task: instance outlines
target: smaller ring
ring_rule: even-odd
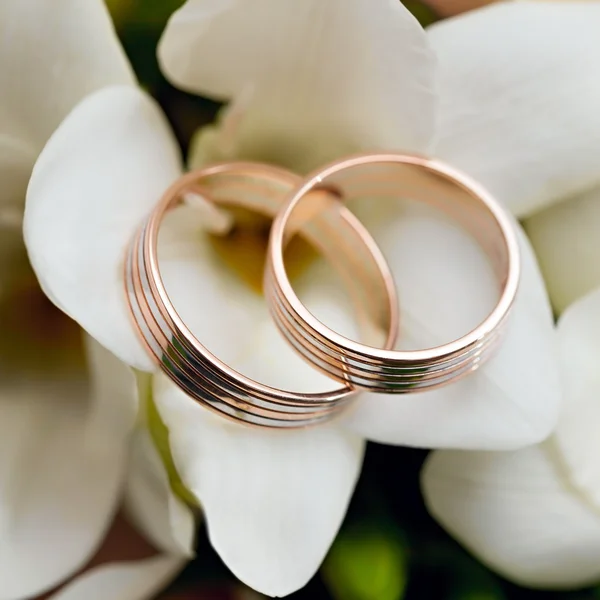
[[[134,237],[128,249],[125,265],[125,287],[130,313],[140,339],[151,357],[164,373],[192,398],[205,407],[227,418],[250,425],[279,428],[303,427],[320,423],[331,418],[341,410],[355,394],[355,389],[347,382],[327,392],[307,393],[285,391],[259,383],[237,372],[213,355],[186,326],[170,299],[161,276],[158,252],[158,238],[160,226],[167,212],[182,204],[191,194],[215,205],[212,210],[240,206],[273,218],[291,192],[301,184],[301,178],[286,170],[257,163],[224,163],[187,173],[170,187]],[[340,203],[336,196],[323,189],[311,194],[312,203],[290,225],[330,261],[343,278],[367,337],[389,348],[394,346],[398,328],[398,306],[394,283],[384,258],[368,233],[352,213]],[[365,288],[372,290],[367,299],[363,292]]]
[[[311,364],[315,365],[337,381],[348,383],[358,389],[381,393],[402,394],[428,390],[446,385],[467,375],[482,365],[491,355],[499,341],[518,289],[520,265],[518,243],[510,218],[501,207],[486,191],[463,175],[439,161],[415,155],[387,153],[354,156],[338,161],[315,172],[296,190],[274,220],[271,230],[264,283],[265,295],[277,326],[298,352]],[[438,347],[409,351],[383,349],[348,339],[323,324],[302,304],[290,283],[283,259],[284,248],[294,234],[290,224],[310,203],[310,195],[319,189],[327,189],[345,200],[370,198],[373,202],[386,198],[410,198],[432,204],[460,222],[485,250],[494,268],[500,290],[498,303],[483,322],[460,338]]]

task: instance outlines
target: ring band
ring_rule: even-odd
[[[334,163],[310,175],[301,187],[296,190],[274,220],[270,236],[267,264],[265,270],[265,295],[277,326],[304,358],[336,380],[362,390],[385,393],[412,393],[446,385],[472,372],[487,360],[498,342],[517,292],[520,272],[518,242],[510,219],[497,202],[484,190],[453,169],[438,161],[414,155],[387,153],[355,156]],[[328,189],[345,201],[369,197],[376,202],[383,197],[416,199],[434,205],[462,224],[485,250],[493,266],[500,288],[499,302],[482,323],[462,337],[438,347],[412,351],[399,351],[378,348],[351,340],[330,329],[313,316],[301,302],[290,284],[283,258],[284,248],[294,233],[290,225],[310,202],[310,194],[319,189]]]
[[[130,312],[138,334],[149,354],[164,373],[198,403],[226,417],[252,425],[283,428],[308,426],[329,419],[351,399],[356,390],[347,382],[330,391],[319,393],[298,393],[280,390],[257,382],[235,371],[210,353],[184,324],[172,303],[161,277],[157,247],[160,225],[166,213],[180,205],[192,194],[223,208],[240,206],[274,218],[290,193],[301,184],[301,179],[289,171],[256,163],[227,163],[198,170],[185,175],[169,188],[132,240],[125,263],[125,286]],[[398,305],[394,283],[384,258],[366,230],[351,212],[341,205],[337,197],[325,190],[315,190],[307,210],[297,212],[290,228],[298,232],[328,259],[343,277],[367,338],[390,349],[395,344],[398,327]],[[371,290],[367,297],[364,293],[365,289]]]

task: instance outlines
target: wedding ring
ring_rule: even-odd
[[[309,362],[337,381],[346,383],[358,389],[384,393],[401,394],[427,390],[446,385],[474,371],[488,359],[499,340],[517,291],[520,271],[518,244],[510,218],[488,193],[463,175],[439,161],[413,155],[388,153],[355,156],[334,163],[310,175],[292,195],[275,219],[271,230],[264,285],[266,298],[277,326],[292,346]],[[494,269],[500,290],[498,302],[483,322],[460,338],[437,347],[410,351],[383,349],[348,339],[323,324],[302,304],[291,285],[285,268],[283,251],[295,231],[289,225],[312,206],[311,194],[320,189],[327,190],[344,201],[369,198],[371,202],[387,199],[413,199],[429,203],[447,214],[468,230],[486,252]]]
[[[225,417],[251,425],[283,428],[300,427],[319,423],[332,417],[351,400],[356,390],[347,381],[329,392],[303,393],[280,390],[257,382],[237,372],[212,354],[186,326],[170,299],[161,276],[158,248],[159,229],[167,212],[183,204],[216,211],[222,216],[227,207],[243,207],[273,218],[291,192],[302,184],[299,177],[285,170],[256,163],[230,163],[212,166],[186,174],[167,191],[132,240],[125,263],[125,286],[130,312],[140,339],[158,367],[194,400]],[[356,309],[362,333],[369,342],[388,348],[393,348],[398,328],[398,304],[393,280],[383,256],[366,230],[351,212],[341,205],[336,195],[324,189],[307,193],[311,197],[310,210],[298,211],[289,225],[329,260],[347,284],[346,290]]]

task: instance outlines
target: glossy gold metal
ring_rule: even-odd
[[[472,372],[483,364],[499,341],[518,288],[520,266],[518,243],[511,219],[500,206],[486,191],[463,175],[440,161],[409,154],[384,153],[354,156],[333,163],[311,174],[293,194],[274,220],[270,237],[264,289],[273,316],[280,330],[293,347],[310,363],[334,379],[358,389],[384,393],[401,394],[417,392],[444,386]],[[315,318],[300,301],[288,279],[282,252],[295,231],[294,223],[318,211],[312,199],[317,190],[326,190],[333,197],[345,200],[371,198],[373,202],[407,198],[426,202],[446,213],[468,230],[486,252],[494,268],[499,288],[499,298],[496,306],[480,325],[460,338],[438,347],[412,351],[397,351],[357,342],[340,335]],[[372,290],[364,287],[361,302],[368,305]]]
[[[354,386],[347,382],[323,393],[303,393],[280,390],[257,382],[239,373],[213,355],[189,329],[178,314],[163,283],[157,251],[158,232],[166,213],[194,195],[210,202],[215,211],[212,216],[217,228],[228,221],[222,211],[228,207],[240,206],[273,218],[293,190],[301,185],[301,179],[289,171],[256,163],[228,163],[212,166],[189,173],[178,180],[166,193],[132,240],[125,265],[125,283],[131,316],[142,341],[160,369],[192,398],[207,408],[227,418],[252,425],[281,428],[301,427],[320,423],[331,418],[343,408],[355,393]],[[299,233],[330,261],[345,281],[367,341],[388,348],[393,347],[398,329],[398,305],[394,284],[386,262],[368,233],[352,213],[340,203],[335,193],[322,189],[309,192],[311,202],[301,211],[296,212],[288,226]]]

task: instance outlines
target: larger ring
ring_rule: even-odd
[[[298,427],[319,423],[332,417],[354,395],[355,389],[347,382],[330,391],[319,393],[298,393],[280,390],[257,382],[237,372],[213,355],[185,325],[172,303],[161,277],[157,247],[159,228],[166,213],[194,194],[220,207],[241,206],[274,217],[292,190],[301,184],[301,179],[289,171],[256,163],[229,163],[209,167],[184,175],[168,190],[135,236],[128,251],[125,267],[126,293],[132,318],[141,340],[160,369],[193,399],[223,416],[252,425],[283,428]],[[344,278],[368,339],[389,348],[394,345],[398,327],[397,302],[395,287],[386,262],[372,238],[351,212],[341,205],[335,195],[323,190],[311,194],[312,202],[307,211],[299,211],[290,226],[301,233],[305,239],[328,258]],[[364,293],[365,288],[371,290],[367,298]]]
[[[438,161],[414,155],[386,153],[356,156],[339,161],[312,174],[291,197],[287,205],[276,217],[271,230],[267,264],[265,271],[265,294],[278,327],[293,346],[305,359],[336,380],[347,383],[359,389],[385,393],[407,393],[431,389],[451,383],[478,368],[490,355],[499,339],[517,291],[520,271],[518,244],[510,218],[487,192],[458,172]],[[438,347],[412,351],[397,351],[378,348],[350,340],[329,328],[314,317],[299,300],[288,279],[283,258],[284,248],[293,234],[289,224],[311,204],[310,195],[317,189],[327,189],[346,200],[354,198],[409,198],[428,202],[446,212],[465,226],[484,249],[493,264],[500,288],[499,300],[494,309],[480,325],[460,338]]]

